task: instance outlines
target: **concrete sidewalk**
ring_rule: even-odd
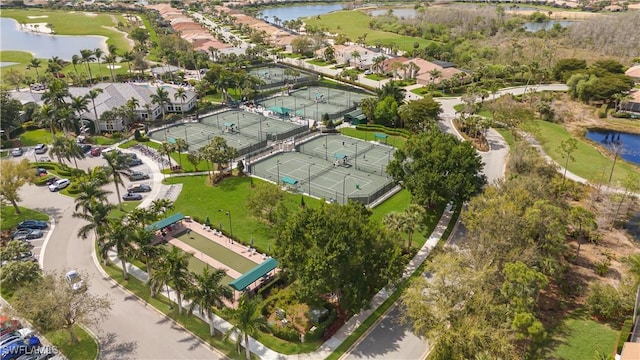
[[[374,311],[378,309],[393,292],[392,289],[383,288],[373,297],[369,308],[351,317],[349,321],[339,329],[337,333],[322,345],[314,352],[304,354],[288,355],[281,354],[266,347],[251,337],[250,341],[250,351],[262,359],[309,359],[318,360],[325,359],[361,325]],[[427,257],[440,240],[450,221],[453,213],[452,205],[448,205],[432,234],[407,266],[403,274],[403,280],[411,275]],[[146,272],[131,264],[127,264],[127,269],[130,275],[144,282],[148,281],[148,276]],[[224,333],[228,332],[233,326],[218,316],[214,315],[214,324],[216,329]],[[173,289],[169,288],[168,291],[161,291],[164,296],[168,296],[171,301],[177,303],[177,298]],[[120,262],[115,251],[111,250],[109,254],[110,261],[120,267]],[[194,315],[208,323],[208,319],[201,315],[197,306],[194,310]],[[183,299],[183,307],[187,308],[191,302]],[[230,337],[235,340],[235,334]]]

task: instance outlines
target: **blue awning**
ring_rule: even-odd
[[[281,176],[281,181],[284,183],[292,185],[296,185],[298,182],[298,181],[294,179],[289,177],[283,176],[282,178]]]
[[[152,224],[145,226],[145,230],[148,231],[155,231],[166,227],[184,219],[184,215],[181,213],[176,213],[176,214]]]
[[[274,258],[270,258],[255,267],[230,283],[229,285],[233,288],[238,291],[242,291],[277,267],[278,263]]]
[[[343,160],[347,158],[347,155],[342,153],[335,153],[334,157],[337,159]]]
[[[235,125],[234,123],[230,122],[224,122],[224,126],[228,128],[234,127]]]
[[[374,134],[375,138],[383,139],[387,139],[388,137],[388,135],[380,133],[376,133]]]

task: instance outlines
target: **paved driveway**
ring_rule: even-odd
[[[55,226],[46,242],[41,263],[46,271],[56,270],[60,272],[73,269],[88,273],[90,286],[89,291],[98,295],[108,295],[113,301],[111,315],[104,323],[90,329],[99,337],[102,359],[221,359],[220,355],[205,344],[167,319],[162,315],[117,286],[103,274],[94,260],[92,239],[82,240],[77,235],[77,231],[85,223],[72,217],[75,205],[72,198],[58,193],[51,193],[47,188],[28,185],[21,189],[22,201],[20,205],[48,213],[55,222]],[[90,158],[78,163],[85,168],[97,165],[104,165],[104,160],[97,158]],[[147,170],[154,170],[153,163],[147,163]],[[108,189],[113,191],[113,185],[107,185]],[[159,182],[158,175],[155,175],[155,183]],[[110,198],[115,202],[115,193]],[[145,171],[145,167],[141,165],[140,170]]]

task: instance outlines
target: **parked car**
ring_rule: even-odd
[[[37,176],[46,176],[48,173],[46,169],[42,168],[37,168],[39,169],[36,169]]]
[[[149,185],[143,184],[136,184],[131,186],[127,189],[128,193],[132,193],[149,192],[151,191],[151,187]]]
[[[91,150],[91,156],[96,157],[101,155],[101,153],[102,149],[99,147],[93,147]]]
[[[122,196],[122,197],[124,201],[131,201],[142,200],[142,195],[138,193],[128,193]]]
[[[12,234],[12,240],[31,240],[35,239],[40,238],[42,237],[44,233],[40,230],[34,229],[20,229],[18,230]]]
[[[23,152],[22,148],[16,148],[11,151],[11,155],[14,157],[18,157],[22,155],[23,153]]]
[[[131,167],[141,165],[143,164],[142,160],[138,158],[127,158],[126,162],[127,166]]]
[[[54,183],[58,180],[60,179],[54,176],[50,178],[46,181],[46,185],[50,185]]]
[[[133,171],[135,172],[130,172],[128,175],[130,181],[134,181],[150,179],[149,175],[148,174],[137,171]]]
[[[68,179],[58,179],[60,180],[56,180],[53,184],[49,185],[49,190],[52,192],[58,191],[63,189],[70,185],[70,180]]]
[[[35,153],[38,154],[42,154],[46,153],[48,149],[47,145],[43,144],[37,144],[34,148]]]
[[[19,223],[17,226],[18,229],[40,229],[40,230],[49,228],[48,227],[48,223],[44,221],[34,220],[29,219],[31,220],[26,220]]]
[[[0,360],[13,360],[17,359],[26,354],[34,352],[35,348],[40,347],[41,343],[38,337],[32,336],[27,339],[20,339],[12,341],[11,343],[3,344],[0,353]]]
[[[37,159],[39,160],[37,161],[42,162],[51,162],[51,159],[48,157],[41,157]]]
[[[101,154],[104,159],[104,155],[107,154],[114,152],[119,153],[121,151],[115,148],[105,148],[107,149],[103,149],[101,153]]]
[[[76,270],[71,270],[65,274],[65,277],[67,281],[71,287],[74,291],[78,291],[84,288],[84,283],[80,276]]]
[[[90,144],[82,144],[81,146],[80,144],[81,150],[82,148],[83,153],[87,153],[91,151],[92,147]]]
[[[17,320],[4,316],[0,316],[0,336],[4,336],[6,334],[11,333],[21,328],[23,328],[22,327],[21,323]]]

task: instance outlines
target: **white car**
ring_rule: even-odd
[[[65,277],[67,281],[71,287],[74,291],[78,291],[82,289],[84,285],[83,281],[76,270],[71,270],[65,274]]]
[[[58,191],[63,189],[70,185],[70,180],[68,179],[58,179],[60,180],[56,180],[53,184],[49,185],[49,190],[52,192]]]

